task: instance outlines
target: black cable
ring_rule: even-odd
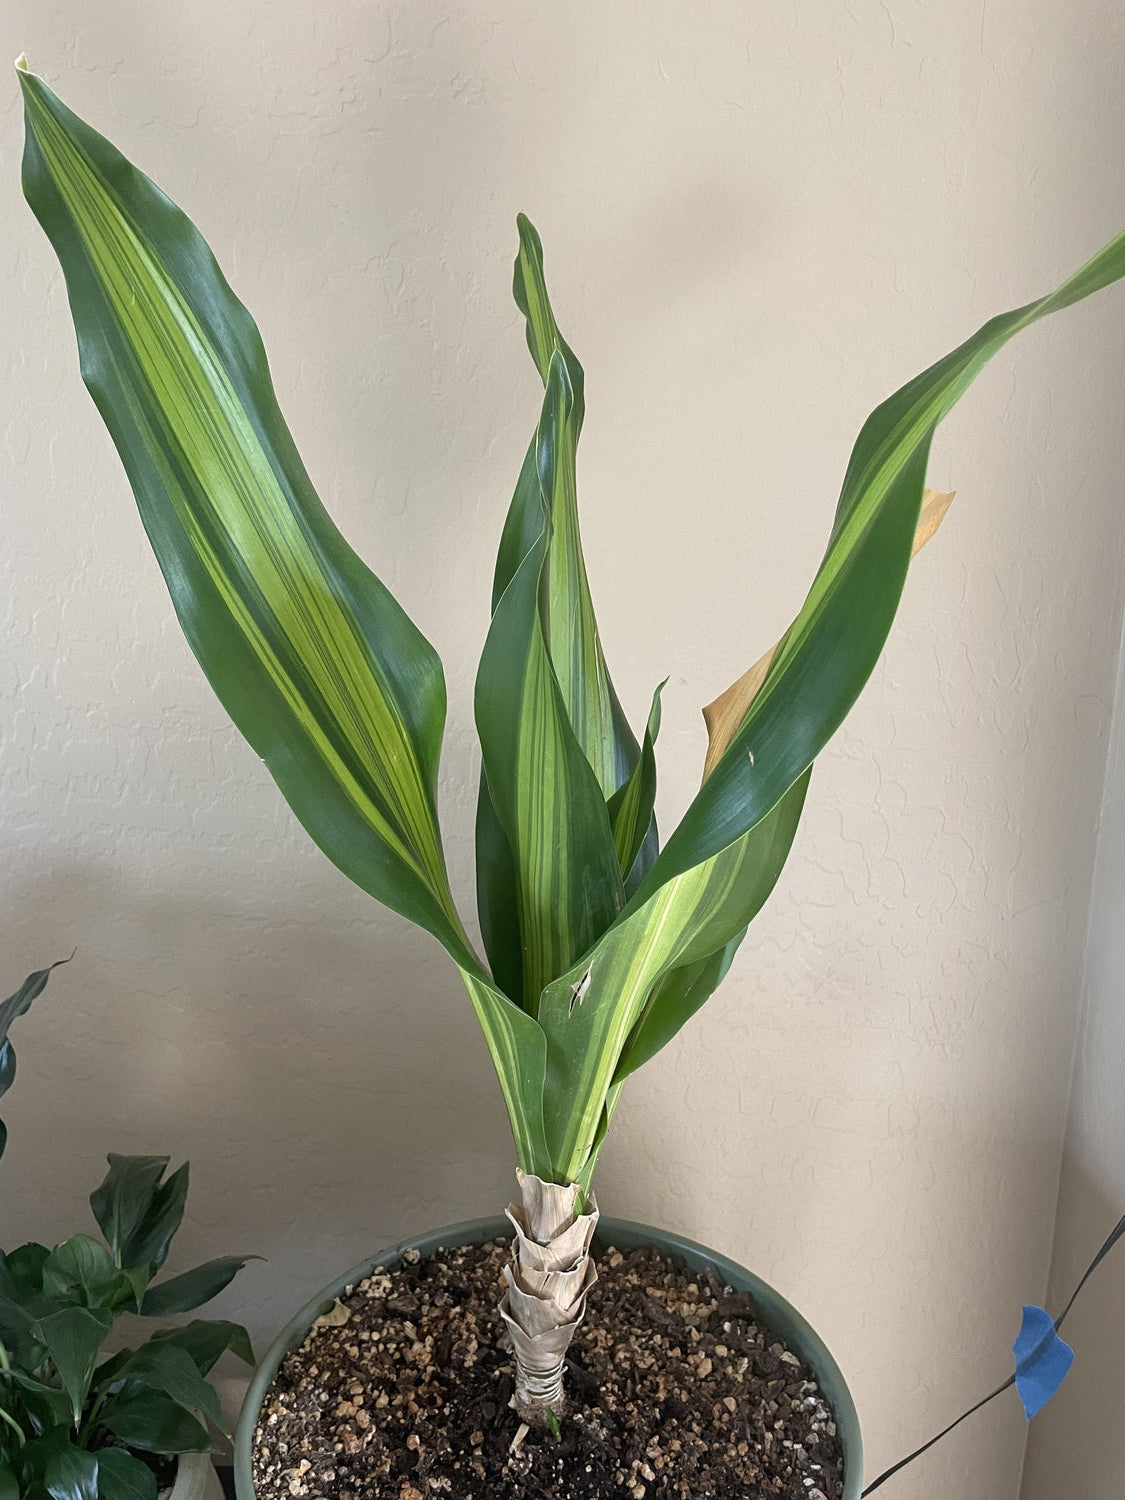
[[[1015,1384],[1016,1377],[1014,1372],[1006,1381],[963,1413],[940,1432],[912,1453],[884,1471],[861,1492],[861,1500],[878,1489],[890,1478],[933,1446],[963,1421]],[[1101,1247],[1085,1272],[1063,1310],[1054,1321],[1056,1331],[1060,1328],[1081,1290],[1092,1273],[1125,1232],[1125,1216],[1123,1216]]]

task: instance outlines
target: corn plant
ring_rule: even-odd
[[[517,1357],[517,1403],[529,1422],[562,1410],[562,1359],[594,1273],[588,1252],[597,1213],[591,1186],[597,1157],[626,1078],[668,1042],[713,992],[778,878],[794,838],[814,760],[848,713],[878,659],[898,604],[913,549],[935,525],[948,498],[924,490],[933,430],[988,360],[1022,328],[1103,288],[1125,273],[1125,236],[1116,239],[1050,295],[996,318],[881,404],[864,424],[851,455],[823,560],[795,618],[776,647],[706,711],[709,740],[703,785],[661,849],[654,820],[659,688],[641,739],[630,730],[604,660],[580,546],[574,463],[584,415],[583,369],[557,327],[545,286],[540,237],[521,215],[513,288],[544,397],[502,532],[474,705],[483,762],[476,824],[477,897],[484,956],[475,951],[450,889],[435,804],[446,697],[439,656],[377,577],[348,545],[317,498],[279,410],[258,332],[193,225],[150,181],[22,67],[27,133],[23,185],[65,271],[85,380],[119,451],[185,634],[228,713],[261,757],[307,832],[352,882],[438,939],[459,971],[490,1051],[514,1135],[522,1202],[509,1210],[518,1232],[502,1308]]]

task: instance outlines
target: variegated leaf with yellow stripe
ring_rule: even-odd
[[[710,715],[711,745],[702,787],[615,925],[544,997],[538,1012],[548,1036],[546,1124],[549,1150],[562,1171],[584,1176],[604,1126],[605,1110],[624,1076],[665,1042],[700,1004],[710,978],[722,969],[724,950],[760,905],[759,890],[772,888],[768,865],[789,852],[810,767],[854,703],[878,659],[895,614],[911,557],[936,529],[949,499],[923,489],[933,430],[989,359],[1020,330],[1125,275],[1125,236],[1119,236],[1054,293],[989,322],[957,349],[892,395],[867,420],[852,452],[828,547],[804,606],[780,642]]]
[[[1125,234],[1118,236],[1054,292],[986,323],[970,338],[884,401],[865,422],[851,455],[825,556],[802,608],[772,655],[764,679],[734,731],[711,759],[712,770],[643,883],[639,896],[651,894],[666,880],[727,847],[767,812],[810,764],[848,714],[878,659],[897,608],[919,526],[929,449],[935,429],[988,361],[1021,330],[1115,282],[1125,273]]]
[[[544,990],[537,1015],[547,1037],[547,1094],[545,1108],[547,1146],[561,1180],[584,1180],[599,1139],[599,1125],[612,1088],[663,1045],[711,993],[705,982],[721,978],[730,957],[723,950],[746,929],[773,889],[795,837],[810,773],[806,772],[763,820],[725,851],[669,880],[645,901],[634,901],[618,921],[573,967]]]
[[[523,1006],[534,1013],[540,991],[608,928],[624,904],[624,890],[604,795],[569,718],[548,644],[543,576],[552,537],[552,501],[574,397],[562,356],[553,353],[535,447],[541,529],[497,601],[483,652],[476,687],[476,715],[487,793],[509,849],[522,958]]]
[[[546,627],[551,661],[574,732],[608,800],[632,773],[639,755],[638,744],[624,716],[607,667],[594,611],[581,544],[577,500],[576,455],[585,409],[583,369],[558,329],[547,293],[540,236],[524,214],[517,215],[519,242],[513,281],[514,299],[526,318],[527,343],[545,386],[553,359],[561,358],[572,395],[566,421],[558,434],[547,499],[552,523],[546,566]]]
[[[450,894],[436,817],[436,780],[445,709],[444,680],[437,655],[382,584],[345,543],[314,492],[277,405],[259,335],[193,225],[156,187],[24,68],[19,71],[27,115],[24,190],[63,264],[78,336],[83,375],[120,453],[185,634],[230,715],[265,762],[297,816],[322,849],[357,885],[437,936],[460,967],[496,1063],[522,1162],[533,1172],[545,1170],[542,1121],[544,1050],[541,1030],[499,991],[472,952]]]

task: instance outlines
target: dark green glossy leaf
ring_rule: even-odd
[[[458,964],[493,1058],[525,1170],[542,1168],[542,1034],[491,982],[469,944],[450,894],[436,817],[436,777],[446,709],[439,658],[383,585],[343,540],[312,488],[277,404],[258,330],[231,291],[195,226],[154,185],[60,102],[44,82],[19,68],[27,121],[23,189],[62,263],[79,341],[83,375],[119,451],[187,639],[232,719],[263,760],[299,819],[327,855],[360,887],[437,936]]]
[[[216,1391],[202,1376],[188,1350],[168,1341],[157,1342],[151,1340],[132,1353],[115,1371],[115,1378],[125,1380],[127,1392],[143,1387],[162,1392],[187,1409],[203,1416],[221,1431],[227,1432]]]
[[[139,1451],[173,1454],[211,1451],[211,1442],[205,1428],[190,1412],[162,1392],[145,1388],[136,1388],[111,1397],[103,1407],[98,1419],[99,1425],[117,1437],[128,1446]]]
[[[204,1304],[225,1288],[250,1259],[259,1257],[220,1257],[148,1288],[139,1309],[144,1316],[163,1317],[186,1312]]]
[[[39,1320],[36,1326],[37,1335],[47,1350],[70,1400],[72,1416],[77,1423],[82,1413],[98,1353],[112,1325],[113,1317],[107,1310],[72,1307],[61,1310]]]
[[[23,1299],[29,1295],[42,1289],[42,1279],[43,1267],[50,1253],[49,1248],[37,1242],[29,1242],[6,1254],[0,1253],[0,1292],[9,1297]]]
[[[386,589],[345,543],[312,488],[276,402],[259,334],[192,223],[104,140],[64,107],[38,78],[21,71],[28,130],[24,166],[24,192],[55,246],[66,274],[87,384],[116,443],[188,640],[228,712],[265,762],[305,828],[349,878],[462,953],[466,943],[448,888],[436,817],[436,774],[445,713],[444,681],[437,655]]]
[[[551,532],[544,574],[548,650],[572,728],[608,799],[625,782],[636,763],[640,749],[621,711],[604,658],[581,547],[576,494],[576,448],[584,416],[584,376],[582,368],[558,328],[546,290],[541,240],[528,218],[518,214],[519,247],[513,277],[513,296],[525,317],[528,346],[545,387],[549,384],[552,360],[561,360],[571,396],[563,423],[554,438],[553,458],[548,477],[538,459],[540,486],[550,516]],[[509,515],[496,572],[513,571],[512,533],[525,542],[535,528],[534,509],[529,516]],[[512,510],[529,505],[529,495],[518,484]]]
[[[615,848],[623,878],[629,878],[652,824],[657,784],[655,747],[660,725],[660,696],[666,680],[654,692],[640,756],[631,775],[611,798],[608,805]]]
[[[28,976],[17,991],[0,1004],[0,1096],[4,1095],[10,1088],[14,1080],[16,1069],[16,1055],[7,1033],[13,1020],[26,1013],[32,1002],[43,992],[52,969],[70,960],[58,960],[45,970],[37,971]],[[7,1143],[7,1128],[0,1120],[0,1157],[2,1157]]]
[[[36,1242],[29,1242],[4,1256],[0,1253],[0,1321],[6,1329],[26,1329],[31,1321],[59,1310],[59,1300],[42,1293],[43,1268],[50,1253],[46,1247]]]
[[[96,1366],[91,1381],[91,1391],[101,1391],[120,1380],[120,1373],[135,1351],[129,1347],[115,1352]]]
[[[36,1251],[31,1266],[21,1266],[19,1252],[13,1252],[11,1259],[15,1265],[16,1275],[9,1273],[8,1260],[0,1251],[0,1336],[11,1351],[14,1344],[26,1338],[31,1327],[37,1318],[57,1310],[61,1304],[38,1290],[41,1274],[38,1269],[40,1251],[46,1256],[45,1246],[20,1247]],[[28,1273],[25,1281],[24,1270]]]
[[[146,1289],[154,1273],[150,1266],[136,1268],[123,1267],[123,1273],[128,1281],[131,1289],[134,1310],[138,1312]]]
[[[515,862],[507,836],[497,815],[482,766],[479,785],[475,831],[477,906],[483,941],[495,983],[518,1005],[524,1006],[522,941],[520,935],[518,889]],[[544,512],[536,466],[536,443],[534,438],[525,456],[501,538],[494,575],[492,601],[493,614],[527,553],[541,541],[544,529]]]
[[[65,1447],[60,1446],[52,1453],[45,1466],[43,1480],[45,1488],[53,1500],[98,1500],[98,1460],[95,1454],[68,1443]]]
[[[549,520],[544,511],[539,539],[521,562],[495,609],[481,660],[475,694],[476,718],[489,794],[514,859],[525,1001],[529,1009],[549,978],[567,966],[612,920],[624,899],[604,798],[594,773],[571,728],[547,650],[540,610],[542,569],[549,537]],[[540,474],[549,476],[571,397],[562,360],[556,356],[546,393],[536,450]]]
[[[620,1083],[619,1065],[630,1046],[649,1046],[659,1033],[666,1039],[687,1019],[699,990],[690,987],[681,994],[673,986],[664,998],[680,1005],[675,1015],[664,1003],[649,1027],[642,1026],[650,996],[666,975],[708,959],[742,933],[771,893],[793,841],[808,784],[809,770],[757,826],[721,854],[666,883],[641,907],[630,909],[573,968],[545,989],[538,1014],[548,1045],[548,1088],[545,1118],[548,1146],[561,1180],[585,1181],[604,1129],[609,1096]]]
[[[482,766],[479,782],[475,826],[477,904],[483,942],[495,984],[517,1005],[524,1006],[522,943],[519,924],[518,888],[515,863],[506,834],[497,815]]]
[[[6,1039],[12,1021],[27,1012],[33,1002],[43,991],[54,968],[69,962],[68,958],[54,962],[45,969],[31,973],[16,992],[0,1003],[0,1039]]]
[[[824,747],[853,705],[882,650],[902,592],[922,502],[929,450],[935,429],[989,360],[1023,328],[1113,283],[1125,273],[1125,238],[1122,234],[1052,294],[989,321],[963,344],[898,390],[867,419],[853,450],[837,508],[828,548],[803,607],[777,647],[763,683],[713,771],[686,812],[634,899],[641,903],[665,881],[730,846],[772,808]]]
[[[201,1375],[207,1375],[222,1354],[228,1350],[248,1365],[253,1366],[255,1362],[249,1336],[245,1328],[232,1322],[220,1320],[195,1320],[182,1327],[160,1331],[150,1339],[150,1343],[170,1343],[187,1350]]]
[[[669,972],[653,988],[635,1028],[622,1053],[613,1081],[617,1085],[665,1046],[716,990],[726,975],[746,932],[745,928],[720,949],[707,957]]]
[[[99,1450],[99,1483],[98,1500],[157,1500],[158,1488],[154,1474],[143,1462],[121,1448],[107,1447]]]
[[[11,1352],[18,1342],[28,1336],[38,1314],[33,1313],[20,1302],[0,1295],[0,1340]]]
[[[21,1500],[19,1486],[15,1475],[10,1468],[0,1466],[0,1500]]]
[[[38,1435],[60,1428],[69,1433],[73,1419],[70,1400],[66,1392],[55,1386],[49,1386],[27,1369],[14,1366],[4,1377],[20,1388],[20,1426]],[[39,1353],[34,1369],[41,1370],[47,1351],[38,1345]]]
[[[51,1412],[55,1413],[54,1398],[62,1398],[63,1404],[46,1426],[65,1425],[69,1416],[69,1404],[64,1392],[60,1391],[57,1385],[48,1385],[40,1375],[44,1372],[32,1373],[24,1368],[14,1366],[3,1374],[3,1379],[11,1381],[20,1388],[22,1393],[51,1399]]]
[[[162,1267],[166,1259],[170,1243],[182,1221],[189,1182],[189,1163],[184,1163],[154,1193],[140,1222],[122,1247],[121,1258],[124,1267],[134,1269],[152,1268],[153,1273]]]
[[[55,1247],[43,1264],[42,1276],[44,1293],[51,1297],[90,1307],[114,1307],[129,1294],[129,1283],[115,1265],[112,1257],[103,1245],[86,1235],[79,1234]]]
[[[73,1431],[68,1423],[57,1424],[52,1423],[20,1449],[16,1458],[22,1493],[26,1500],[51,1500],[44,1482],[45,1472],[54,1455],[70,1446]]]
[[[607,799],[630,777],[640,752],[616,697],[606,666],[592,605],[580,541],[576,496],[575,454],[583,413],[583,371],[557,327],[543,280],[542,247],[533,226],[521,215],[518,221],[520,240],[513,281],[514,296],[526,319],[528,345],[544,383],[548,384],[553,358],[564,368],[555,378],[569,397],[546,442],[543,423],[525,458],[503,529],[493,585],[493,613],[531,551],[538,548],[540,628],[561,704],[573,734]],[[526,875],[521,887],[509,823],[498,814],[487,778],[482,776],[476,825],[478,910],[486,949],[497,984],[534,1014],[541,974],[524,975],[526,954],[536,949],[540,936],[520,929],[527,920]],[[644,865],[651,863],[656,836],[653,824]],[[545,515],[548,522],[546,550],[542,550]]]
[[[120,1266],[124,1264],[123,1251],[131,1236],[135,1234],[149,1209],[169,1161],[168,1156],[129,1156],[110,1153],[108,1157],[109,1170],[101,1185],[90,1195],[90,1204],[96,1220],[106,1239],[115,1262]]]

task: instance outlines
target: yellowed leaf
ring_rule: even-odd
[[[739,728],[750,706],[764,682],[777,647],[776,643],[760,659],[703,710],[709,738],[702,780],[706,781]],[[927,488],[924,493],[912,549],[912,558],[932,539],[942,523],[956,492],[940,492]]]
[[[926,488],[924,492],[919,518],[912,547],[912,559],[933,538],[944,519],[955,496],[955,492],[940,492]]]

